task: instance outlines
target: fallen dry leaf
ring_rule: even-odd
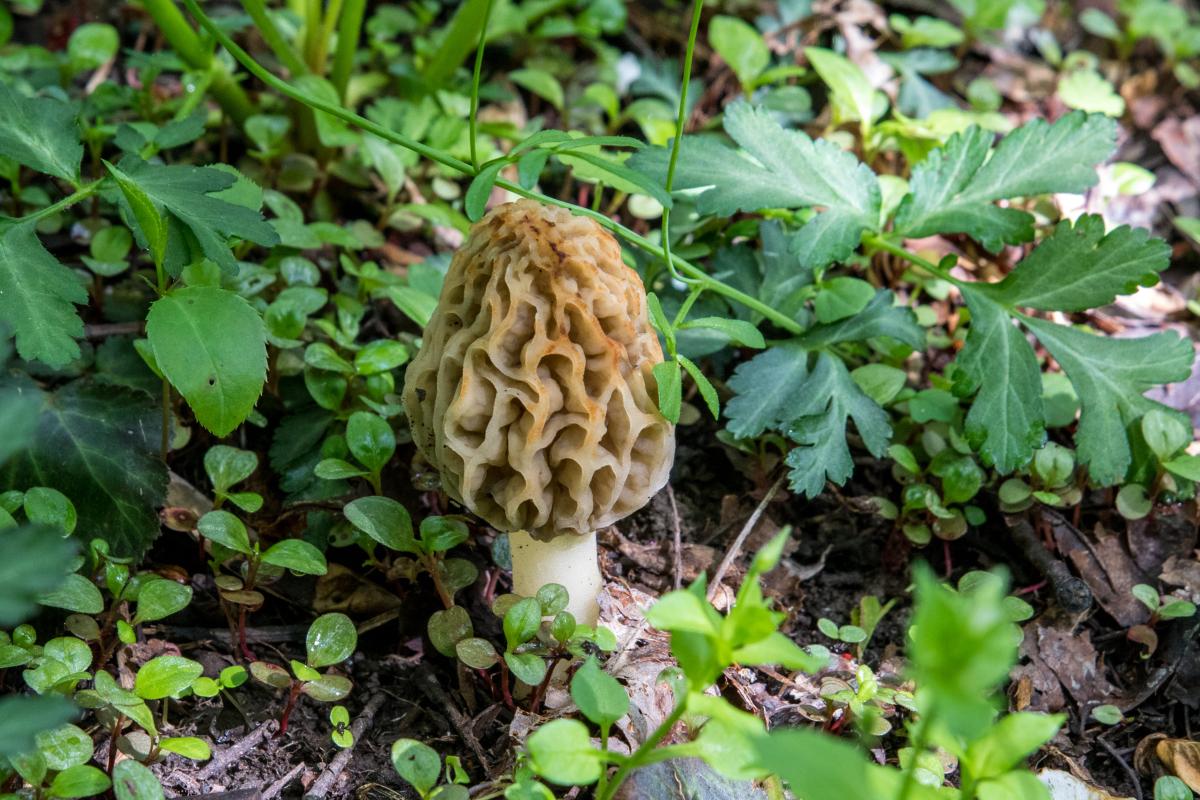
[[[317,613],[342,612],[357,617],[371,617],[402,606],[400,598],[382,587],[362,577],[354,571],[334,562],[328,564],[328,572],[317,580],[312,606]]]
[[[1060,710],[1066,705],[1066,695],[1082,706],[1110,701],[1117,693],[1104,676],[1099,666],[1099,656],[1093,645],[1088,631],[1075,632],[1071,627],[1059,628],[1036,622],[1027,627],[1021,649],[1022,663],[1012,671],[1012,676],[1021,688],[1023,699],[1030,710],[1052,712]]]
[[[1083,781],[1067,772],[1060,770],[1047,769],[1038,773],[1038,778],[1047,788],[1050,794],[1051,800],[1132,800],[1132,798],[1115,796],[1098,787]]]
[[[1200,116],[1194,116],[1184,120],[1174,117],[1167,118],[1153,129],[1151,135],[1160,145],[1170,161],[1199,187],[1200,185]]]
[[[1200,742],[1182,739],[1165,738],[1158,741],[1154,749],[1155,754],[1167,771],[1179,778],[1194,791],[1200,792]]]
[[[1126,550],[1119,536],[1097,526],[1094,536],[1087,536],[1060,516],[1047,514],[1058,551],[1069,559],[1082,579],[1087,583],[1098,603],[1124,627],[1145,623],[1149,618],[1149,611],[1130,593],[1134,585],[1146,582],[1146,578]]]

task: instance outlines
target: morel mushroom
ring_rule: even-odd
[[[648,320],[645,290],[637,274],[623,263],[618,243],[593,220],[524,199],[492,210],[474,228],[451,262],[437,308],[425,330],[422,348],[406,371],[404,401],[414,441],[425,458],[439,471],[446,492],[510,538],[515,592],[531,597],[544,583],[562,583],[571,594],[570,610],[581,624],[595,624],[601,580],[597,563],[596,532],[639,509],[666,483],[674,451],[674,427],[658,413],[653,366],[663,360],[660,344]]]

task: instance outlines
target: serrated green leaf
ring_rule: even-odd
[[[1029,462],[1035,450],[1045,440],[1045,417],[1043,408],[1041,375],[1035,353],[1023,334],[1005,310],[972,285],[961,288],[972,317],[967,337],[956,363],[963,372],[955,391],[964,395],[979,389],[966,418],[965,434],[980,450],[985,462],[995,466],[1001,474],[1007,474]]]
[[[1132,453],[1126,430],[1146,412],[1163,406],[1146,398],[1143,393],[1155,386],[1187,379],[1191,371],[1195,353],[1191,342],[1170,332],[1134,339],[1109,339],[1031,317],[1022,317],[1023,324],[1031,330],[1061,366],[1078,394],[1082,407],[1076,438],[1079,462],[1087,465],[1092,479],[1102,485],[1112,485],[1123,478],[1132,461]]]
[[[727,384],[736,395],[726,403],[725,413],[729,422],[726,428],[735,436],[741,438],[758,436],[769,428],[778,428],[791,421],[790,410],[799,390],[804,384],[808,375],[808,352],[795,344],[784,344],[770,349],[739,365]]]
[[[53,367],[62,367],[80,356],[80,350],[76,340],[83,336],[83,324],[74,307],[88,303],[87,292],[72,272],[45,249],[38,238],[33,224],[26,223],[6,227],[0,226],[0,317],[6,324],[0,331],[0,336],[15,335],[17,353],[24,359],[41,361]]]
[[[895,305],[893,293],[887,290],[879,290],[858,314],[832,323],[816,325],[794,340],[798,344],[810,350],[842,342],[861,341],[885,335],[920,350],[925,344],[925,333],[918,324],[914,312],[907,307]]]
[[[770,208],[821,207],[826,209],[799,232],[791,244],[806,268],[819,267],[848,256],[859,243],[863,231],[877,226],[881,199],[877,176],[848,152],[825,140],[813,140],[800,131],[783,129],[768,110],[739,101],[725,109],[725,129],[744,154],[710,137],[689,137],[682,140],[674,186],[675,190],[701,190],[695,197],[699,212],[728,216],[735,213]],[[670,153],[666,148],[645,148],[632,156],[629,165],[661,180],[665,179]]]
[[[858,433],[869,451],[880,458],[886,450],[891,434],[888,414],[861,391],[850,376],[841,359],[824,351],[818,355],[813,369],[788,406],[793,421],[787,433],[798,446],[789,452],[785,462],[792,468],[789,474],[792,489],[814,498],[823,491],[827,479],[841,486],[853,473],[853,462],[846,438],[847,421],[853,420]]]
[[[186,399],[200,424],[218,436],[225,436],[237,427],[252,411],[266,380],[266,329],[259,314],[240,296],[220,288],[188,286],[162,297],[152,305],[147,318],[146,330],[159,367],[170,382]]]
[[[1116,122],[1106,116],[1073,112],[1052,123],[1036,119],[1007,135],[988,159],[993,134],[974,127],[953,136],[944,147],[937,149],[915,168],[910,182],[911,194],[904,199],[896,218],[896,231],[909,238],[949,233],[967,233],[995,253],[1003,244],[1030,241],[1033,236],[1033,218],[1023,211],[993,206],[995,200],[1057,192],[1081,192],[1098,182],[1096,167],[1111,155],[1115,145]]]
[[[163,504],[167,483],[166,469],[158,455],[161,413],[144,393],[85,381],[76,381],[50,394],[26,383],[9,383],[10,387],[39,400],[39,412],[35,437],[29,447],[0,468],[0,485],[24,486],[46,484],[68,487],[78,515],[78,530],[107,541],[115,556],[139,558],[161,531],[157,508]]]
[[[76,108],[59,100],[48,98],[28,98],[0,80],[0,107],[5,111],[0,117],[0,156],[8,157],[30,168],[73,182],[78,178],[83,149],[80,139]]]
[[[279,236],[257,211],[212,195],[233,187],[238,180],[236,176],[220,169],[183,165],[158,166],[128,156],[118,165],[122,173],[143,192],[150,202],[169,213],[168,242],[165,264],[173,275],[202,254],[231,274],[237,272],[237,265],[227,241],[234,236],[269,247],[279,243]],[[144,243],[151,240],[142,226],[142,215],[134,213]]]
[[[1079,311],[1108,305],[1117,295],[1133,293],[1140,286],[1151,286],[1157,282],[1159,272],[1169,265],[1171,248],[1162,239],[1150,238],[1149,231],[1121,226],[1106,234],[1104,219],[1098,215],[1085,215],[1074,223],[1063,221],[999,283],[975,286],[1002,305],[1060,311]]]

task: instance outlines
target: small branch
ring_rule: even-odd
[[[271,784],[261,795],[262,800],[271,800],[280,795],[285,788],[294,780],[295,780],[304,769],[305,765],[302,763],[296,765],[285,775]]]
[[[713,600],[725,575],[737,557],[746,540],[754,529],[769,504],[782,486],[786,476],[781,476],[770,488],[753,512],[724,556],[713,576],[707,595],[709,602]]]
[[[351,746],[340,751],[303,796],[304,800],[323,800],[352,758],[354,749],[373,725],[376,715],[383,703],[385,696],[382,692],[378,692],[371,697],[351,726],[353,741]]]
[[[235,744],[219,753],[196,775],[196,779],[202,783],[209,780],[225,771],[231,764],[259,745],[265,736],[273,726],[273,721],[268,721],[261,724],[250,733]]]
[[[480,744],[472,732],[472,720],[457,707],[438,681],[436,677],[427,665],[422,664],[417,667],[416,676],[419,688],[432,700],[444,708],[457,734],[473,753],[486,775],[491,772],[491,766]]]
[[[1136,800],[1143,800],[1143,796],[1140,779],[1137,774],[1128,763],[1103,736],[1098,736],[1097,740],[1101,745],[1117,763],[1121,766],[1128,777],[1134,789]]]
[[[1009,529],[1011,536],[1026,558],[1053,587],[1058,605],[1068,613],[1074,615],[1084,613],[1091,607],[1093,599],[1091,591],[1085,582],[1071,574],[1067,566],[1050,554],[1028,521],[1023,519]]]

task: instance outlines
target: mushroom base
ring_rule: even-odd
[[[570,597],[566,610],[570,612],[579,624],[593,626],[597,623],[599,615],[598,597],[603,585],[598,563],[597,539],[594,532],[581,535],[564,534],[547,541],[536,540],[526,531],[509,532],[514,588],[514,593],[532,598],[542,586],[548,583],[558,583],[566,588]]]

